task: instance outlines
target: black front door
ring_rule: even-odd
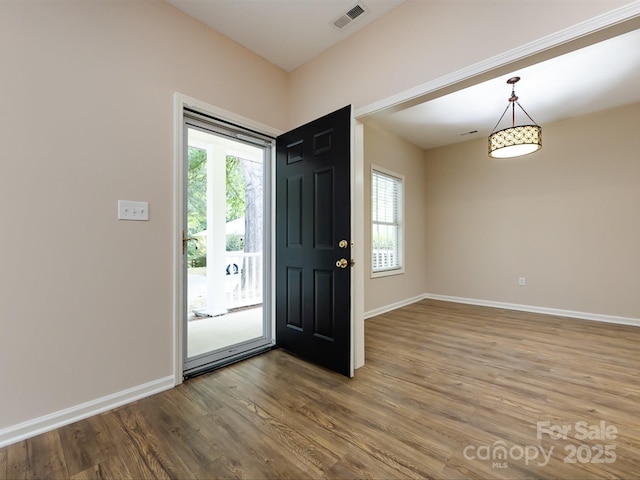
[[[348,376],[353,376],[351,339],[350,282],[351,237],[350,228],[350,197],[351,107],[347,106],[335,112],[281,135],[276,142],[276,345],[301,357]]]

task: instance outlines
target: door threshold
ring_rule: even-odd
[[[277,347],[273,344],[259,347],[249,350],[237,355],[225,358],[221,360],[193,368],[187,371],[183,372],[183,379],[186,380],[202,375],[247,359],[269,351]]]

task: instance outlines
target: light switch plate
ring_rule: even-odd
[[[149,217],[149,213],[148,202],[129,201],[123,200],[118,200],[118,219],[121,220],[148,221]]]

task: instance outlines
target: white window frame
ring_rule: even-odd
[[[404,200],[405,180],[404,176],[398,173],[376,165],[371,165],[370,183],[371,187],[371,253],[370,257],[371,265],[371,278],[376,278],[389,276],[393,275],[404,274],[405,270],[404,253],[404,242],[405,232],[404,221],[405,217],[404,206]],[[373,211],[374,204],[373,199],[373,179],[375,174],[380,174],[389,177],[391,177],[399,182],[398,197],[398,218],[395,224],[398,229],[398,249],[397,254],[399,266],[382,270],[374,270],[374,264],[373,259],[374,247],[373,243],[374,233],[376,223],[374,222]]]

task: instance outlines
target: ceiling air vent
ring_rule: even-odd
[[[349,10],[346,14],[351,20],[355,20],[358,17],[365,12],[363,8],[360,5],[356,4],[353,8]]]
[[[355,5],[344,14],[337,18],[333,23],[334,26],[339,29],[342,29],[348,25],[353,21],[366,12],[365,7],[361,3]]]

